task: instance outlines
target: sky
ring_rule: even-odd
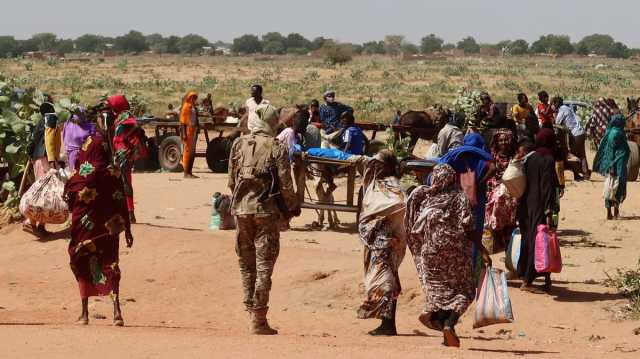
[[[0,35],[12,35],[20,39],[29,38],[33,33],[52,32],[64,38],[73,38],[86,33],[116,36],[134,29],[147,34],[154,33],[184,35],[195,32],[214,42],[218,40],[227,41],[246,33],[261,34],[273,31],[284,33],[297,32],[311,39],[322,36],[345,42],[361,43],[367,41],[383,39],[386,34],[400,34],[416,44],[426,34],[435,33],[448,42],[456,42],[469,35],[474,36],[479,42],[494,43],[502,40],[522,38],[531,42],[541,35],[550,33],[570,35],[575,43],[584,36],[595,33],[606,33],[632,47],[640,47],[640,37],[637,33],[640,23],[640,1],[636,0],[520,0],[317,0],[237,0],[233,1],[203,0],[180,1],[104,0],[38,0],[34,1],[4,1]]]

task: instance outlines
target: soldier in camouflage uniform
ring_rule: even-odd
[[[278,118],[275,108],[270,105],[261,105],[256,112],[259,118],[252,128],[251,134],[236,139],[232,146],[229,165],[229,186],[233,194],[231,209],[237,221],[236,251],[238,255],[244,293],[244,303],[251,319],[251,334],[270,335],[277,334],[276,330],[270,328],[266,318],[271,284],[271,277],[279,251],[279,224],[282,218],[291,214],[300,215],[300,210],[293,187],[289,158],[286,146],[279,143],[274,136]],[[278,177],[275,181],[279,180],[281,197],[279,203],[274,195],[274,175]],[[290,213],[284,213],[287,209],[291,209]],[[282,206],[287,206],[283,211]]]

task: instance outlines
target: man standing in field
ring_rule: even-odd
[[[271,328],[267,321],[269,294],[271,287],[271,277],[279,251],[279,225],[282,219],[287,220],[293,215],[300,216],[300,209],[293,187],[289,158],[286,146],[279,143],[275,136],[275,131],[278,121],[277,111],[272,105],[262,104],[255,111],[257,118],[249,135],[245,135],[235,140],[232,147],[229,163],[229,186],[233,194],[231,206],[232,214],[236,216],[237,227],[236,240],[236,252],[238,256],[244,293],[244,303],[251,320],[250,333],[258,335],[274,335],[278,332]]]
[[[247,110],[248,120],[248,129],[251,133],[253,127],[258,120],[256,112],[257,108],[261,105],[267,105],[271,103],[263,97],[263,90],[262,85],[256,84],[251,87],[251,97],[245,101],[245,106]]]
[[[323,125],[322,136],[323,139],[322,144],[322,148],[330,148],[331,140],[337,135],[340,128],[340,116],[346,112],[353,113],[353,108],[336,101],[335,100],[335,91],[329,90],[324,93],[325,104],[321,105],[319,111],[320,119]]]

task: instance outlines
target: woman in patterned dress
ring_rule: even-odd
[[[114,325],[120,326],[124,325],[119,303],[119,283],[121,275],[118,264],[119,258],[119,234],[124,231],[128,248],[132,246],[133,242],[123,183],[119,169],[112,161],[112,144],[110,136],[113,132],[114,116],[105,115],[100,118],[99,132],[87,138],[82,146],[77,158],[77,169],[65,186],[65,197],[72,213],[71,240],[68,249],[71,267],[79,286],[82,305],[82,311],[77,324],[87,325],[89,321],[88,304],[88,297],[110,295],[114,302]]]
[[[467,309],[474,298],[475,290],[472,268],[472,246],[473,242],[481,250],[483,262],[490,265],[491,261],[488,254],[478,237],[474,235],[474,215],[469,200],[457,184],[455,170],[449,165],[443,164],[435,167],[432,176],[432,186],[418,186],[410,196],[407,205],[405,224],[407,231],[407,242],[414,259],[418,275],[426,297],[425,311],[419,316],[419,320],[430,329],[443,331],[444,345],[458,347],[460,343],[455,331],[455,326],[459,318]]]
[[[364,175],[363,187],[365,190],[363,204],[363,209],[359,223],[360,238],[364,246],[364,286],[367,297],[358,310],[358,319],[381,319],[382,323],[379,327],[369,332],[372,336],[387,335],[393,336],[397,334],[395,320],[397,301],[401,288],[398,270],[406,252],[406,241],[403,221],[405,214],[405,197],[400,186],[398,175],[398,162],[392,151],[383,150],[368,162]]]
[[[507,129],[500,129],[493,135],[491,154],[494,160],[495,169],[495,173],[487,182],[487,196],[488,200],[485,217],[485,229],[490,230],[494,241],[493,254],[504,250],[516,225],[516,214],[518,202],[515,198],[511,197],[504,186],[501,182],[504,173],[515,154],[515,139],[513,133]]]

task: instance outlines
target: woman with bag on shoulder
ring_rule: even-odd
[[[36,181],[46,175],[50,169],[57,169],[59,166],[60,155],[62,144],[60,129],[58,127],[58,119],[53,104],[49,102],[45,102],[40,105],[39,111],[42,117],[35,127],[33,134],[33,140],[28,149],[32,164]],[[45,229],[45,223],[37,223],[27,218],[23,224],[23,230],[34,234],[38,236],[46,236],[52,234]]]
[[[498,129],[494,135],[491,148],[491,152],[496,169],[495,174],[487,181],[487,191],[488,203],[486,208],[485,221],[485,228],[491,232],[493,239],[493,253],[504,251],[516,226],[516,212],[518,201],[516,197],[511,194],[506,186],[502,183],[503,176],[515,154],[515,138],[512,132],[507,129]]]
[[[620,114],[612,116],[605,134],[600,143],[594,162],[594,170],[605,177],[605,182],[604,197],[608,220],[614,219],[618,219],[620,215],[619,207],[626,198],[627,176],[627,165],[630,154],[630,150],[624,130],[625,122],[624,116]],[[611,211],[612,206],[614,209],[613,215]]]
[[[367,164],[364,172],[363,185],[364,190],[360,220],[358,226],[361,241],[364,246],[364,285],[366,298],[357,311],[358,319],[381,319],[381,325],[368,333],[373,336],[397,336],[395,317],[396,319],[397,300],[401,290],[400,280],[398,271],[406,251],[406,238],[404,225],[405,209],[405,196],[401,188],[398,169],[399,164],[395,155],[390,150],[383,150],[370,160]]]
[[[544,291],[549,292],[552,285],[550,273],[538,273],[535,268],[536,246],[536,240],[539,225],[546,225],[550,228],[554,228],[553,214],[557,209],[557,191],[560,186],[555,169],[555,136],[553,130],[543,127],[536,136],[536,144],[525,143],[521,144],[518,152],[520,157],[528,156],[524,168],[527,183],[525,192],[518,207],[517,216],[522,237],[521,250],[516,274],[524,281],[520,289],[535,293],[542,293],[533,286],[533,281],[542,275],[545,279]]]

